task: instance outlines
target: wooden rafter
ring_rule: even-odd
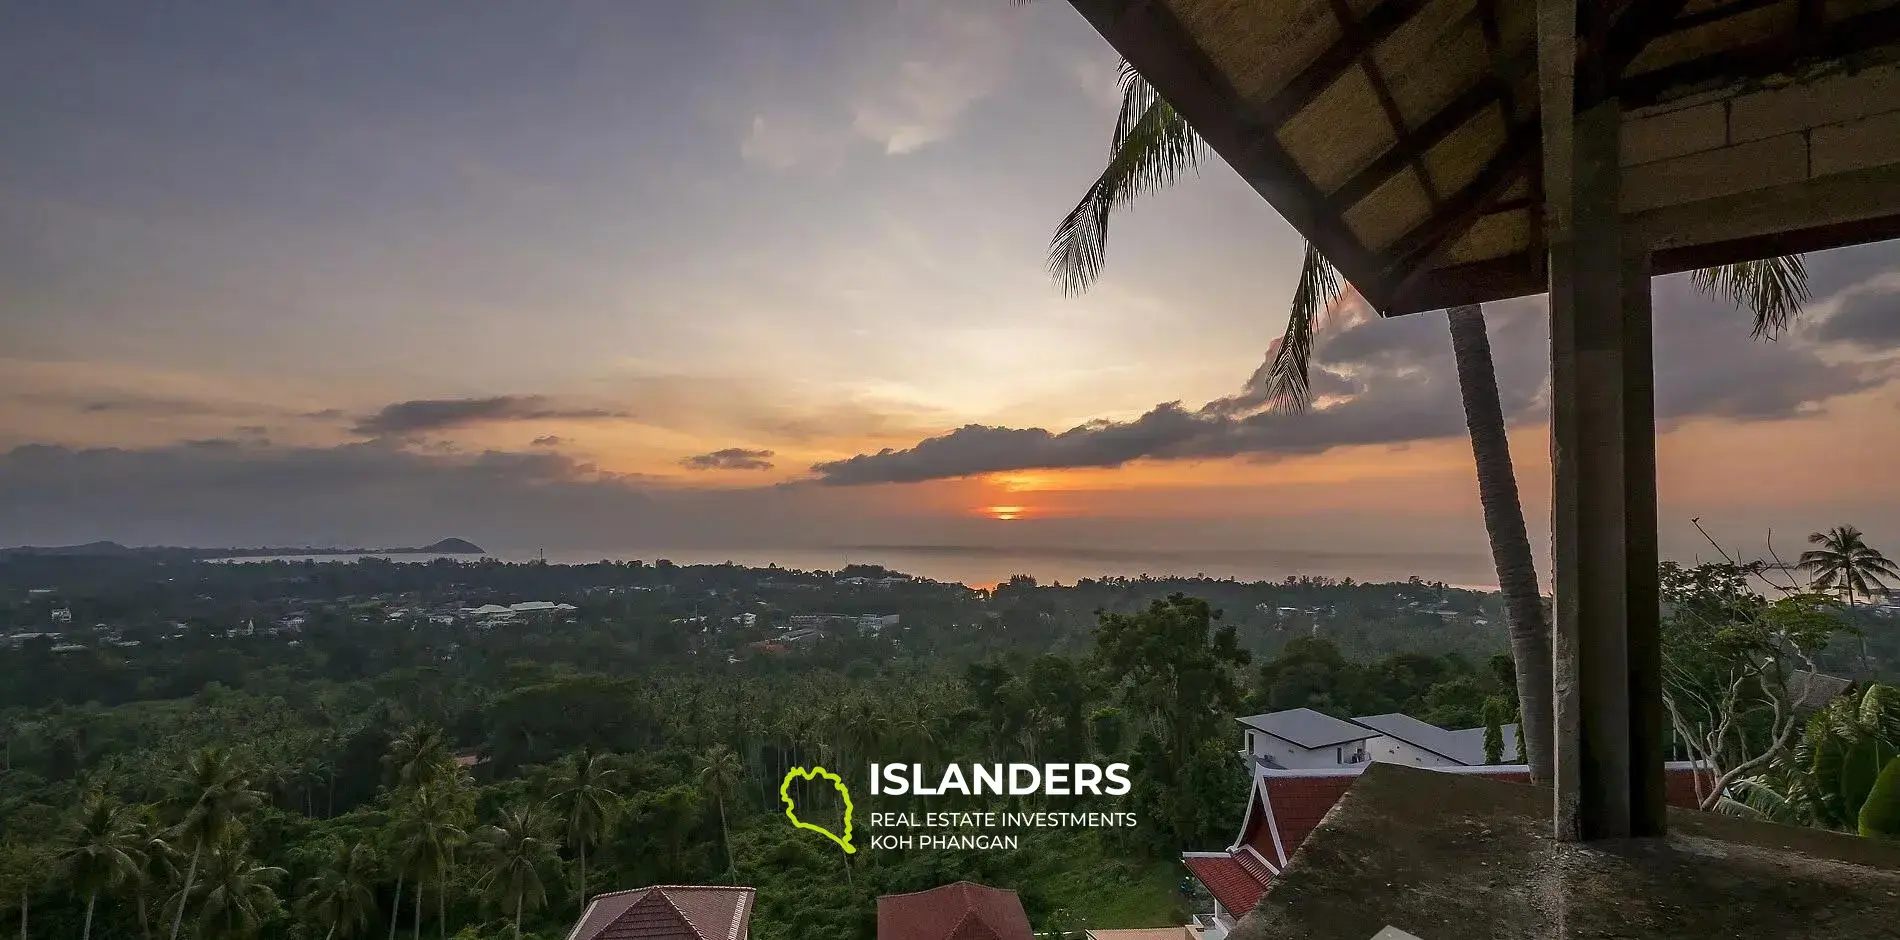
[[[1292,79],[1260,109],[1259,118],[1276,126],[1292,118],[1339,77],[1424,7],[1429,0],[1384,0],[1362,17],[1342,26],[1342,37]]]
[[[1693,90],[1742,82],[1762,76],[1793,70],[1805,61],[1846,58],[1900,42],[1900,7],[1889,7],[1829,23],[1809,37],[1795,31],[1746,46],[1713,53],[1700,58],[1623,78],[1617,92],[1627,107],[1647,106]]]
[[[1423,147],[1406,145],[1410,130],[1392,92],[1383,71],[1371,55],[1364,55],[1360,61],[1360,68],[1364,72],[1392,132],[1396,145],[1387,152],[1399,154],[1415,175],[1431,209],[1435,214],[1442,206],[1443,200],[1425,163]],[[1351,31],[1355,24],[1355,16],[1347,0],[1331,0],[1330,5],[1343,33]]]
[[[1731,0],[1731,2],[1702,10],[1681,13],[1671,21],[1661,35],[1666,36],[1677,34],[1758,10],[1783,4],[1788,0]]]
[[[1497,201],[1523,174],[1538,153],[1536,124],[1524,122],[1514,126],[1504,145],[1480,173],[1448,201],[1444,210],[1399,240],[1390,250],[1393,261],[1384,272],[1384,280],[1392,286],[1392,296],[1402,300],[1417,282]]]
[[[1482,78],[1417,127],[1408,131],[1399,128],[1397,143],[1340,185],[1328,198],[1335,211],[1343,211],[1367,196],[1408,164],[1408,154],[1428,151],[1495,103],[1503,107],[1506,122],[1512,117],[1509,82],[1526,74],[1534,67],[1534,59],[1524,56],[1518,58],[1507,72],[1511,78],[1490,75]]]

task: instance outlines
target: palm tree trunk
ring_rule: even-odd
[[[443,878],[443,883],[438,885],[438,916],[439,938],[446,940],[446,872]]]
[[[729,872],[737,872],[731,852],[729,829],[723,805],[723,795],[717,801],[722,831],[722,836]]]
[[[413,903],[414,911],[412,937],[416,940],[420,939],[420,926],[423,907],[423,900],[425,892],[423,883],[419,880],[417,884]]]
[[[189,898],[189,893],[193,886],[202,851],[202,843],[194,847],[192,857],[188,867],[187,877],[179,896],[179,901],[175,913],[170,935],[171,940],[177,940],[181,929],[184,910]]]
[[[1849,621],[1859,631],[1859,667],[1861,676],[1867,681],[1871,681],[1872,677],[1869,671],[1869,654],[1867,636],[1864,630],[1858,622],[1856,614],[1857,606],[1851,588],[1846,592],[1850,612]]]
[[[404,879],[404,874],[400,872],[392,905],[392,913],[389,931],[389,940],[395,940],[400,910],[400,904]]]
[[[97,896],[97,891],[89,893],[82,932],[82,940],[89,940],[91,927],[92,926]]]
[[[578,840],[579,872],[579,902],[584,912],[587,896],[587,872],[586,849],[586,839],[582,838]]]
[[[141,885],[135,892],[137,914],[141,929],[142,936],[147,940],[151,939],[151,929],[144,887]]]
[[[521,936],[521,926],[523,902],[523,893],[517,889],[516,898],[514,924],[514,936],[515,940],[520,940]]]
[[[30,893],[23,887],[21,893],[21,907],[20,940],[27,940],[28,934],[28,929]]]
[[[1472,445],[1483,518],[1505,607],[1520,709],[1519,750],[1535,784],[1552,780],[1554,736],[1552,658],[1550,635],[1518,491],[1486,328],[1480,306],[1468,305],[1451,309],[1448,319],[1466,423]]]

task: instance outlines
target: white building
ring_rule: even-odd
[[[1383,732],[1380,736],[1368,740],[1367,749],[1372,760],[1426,767],[1477,766],[1484,764],[1483,727],[1455,731],[1444,729],[1402,713],[1353,718],[1353,723]],[[1515,763],[1517,759],[1517,725],[1509,724],[1502,726],[1503,747],[1501,763]]]
[[[71,623],[73,618],[72,611],[68,608],[58,608],[52,610],[50,614],[51,623]]]
[[[1364,726],[1332,717],[1308,708],[1297,708],[1278,712],[1251,716],[1238,719],[1245,728],[1245,753],[1256,762],[1269,767],[1285,769],[1303,769],[1341,766],[1364,762],[1369,758],[1365,743],[1379,733]]]

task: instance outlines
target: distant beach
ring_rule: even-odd
[[[680,565],[732,563],[760,569],[775,564],[782,568],[834,571],[851,564],[878,565],[912,575],[988,588],[1017,575],[1028,575],[1043,583],[1071,583],[1087,577],[1124,576],[1233,578],[1242,581],[1278,581],[1290,576],[1319,576],[1376,582],[1402,581],[1412,576],[1480,590],[1495,590],[1495,575],[1490,559],[1480,554],[1315,552],[1287,550],[1208,550],[1152,551],[1078,548],[1008,548],[955,545],[867,545],[830,548],[765,549],[549,549],[545,559],[552,564],[584,564],[607,560],[669,560]],[[402,562],[425,562],[444,557],[468,562],[483,556],[509,562],[527,562],[542,557],[539,550],[502,550],[486,556],[416,555],[313,555],[218,559],[220,563],[303,560],[345,562],[370,556]]]

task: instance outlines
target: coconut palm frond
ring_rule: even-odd
[[[1309,371],[1314,338],[1319,318],[1338,298],[1343,288],[1342,279],[1330,262],[1310,242],[1306,246],[1301,270],[1282,341],[1269,369],[1266,387],[1269,406],[1277,411],[1294,412],[1302,411],[1310,404],[1311,394]]]
[[[1694,272],[1693,281],[1697,288],[1709,296],[1726,299],[1754,314],[1752,337],[1776,340],[1811,298],[1805,266],[1798,255],[1780,257],[1701,269]]]
[[[1049,245],[1048,264],[1052,278],[1070,295],[1087,290],[1099,276],[1104,262],[1109,217],[1113,210],[1127,206],[1136,198],[1166,188],[1184,174],[1197,169],[1206,146],[1182,117],[1132,70],[1124,70],[1123,103],[1109,163],[1059,226]]]

